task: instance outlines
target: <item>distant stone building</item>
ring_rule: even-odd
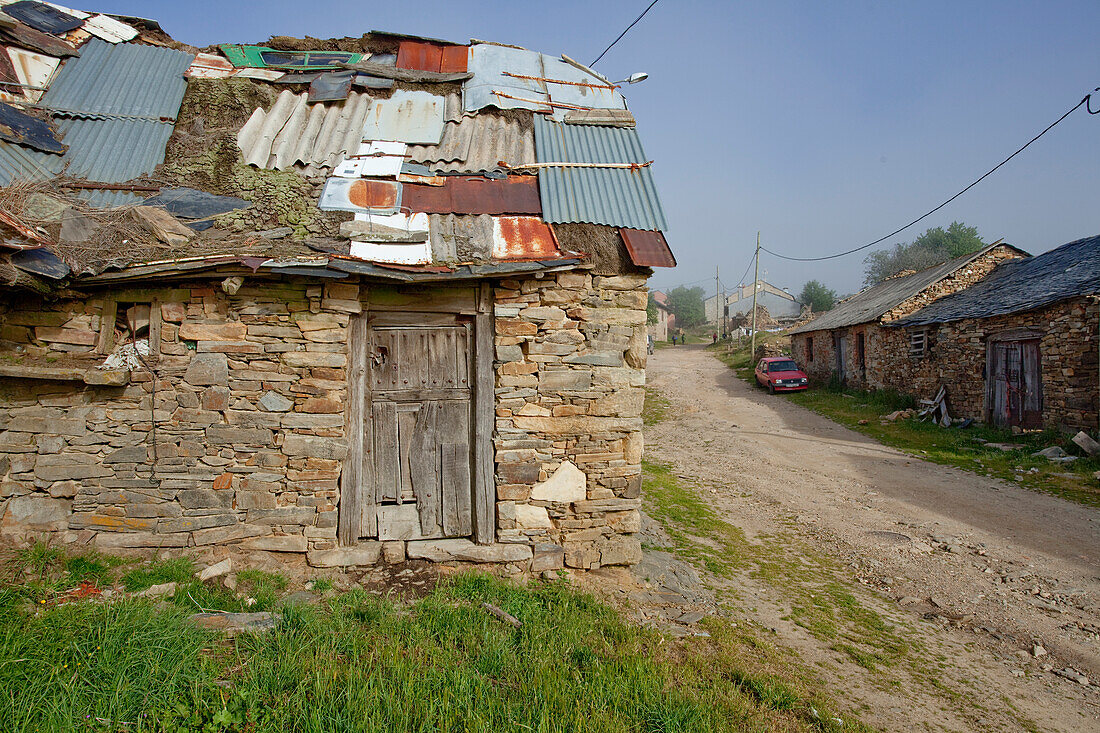
[[[883,326],[913,313],[938,299],[964,289],[985,277],[1002,261],[1028,256],[1025,252],[1007,244],[996,243],[980,250],[919,272],[892,277],[840,302],[833,309],[790,331],[792,355],[813,381],[827,381],[834,377],[845,384],[860,388],[878,389],[893,385],[892,372],[896,365],[897,355],[892,349],[885,348]]]
[[[716,323],[720,316],[734,318],[740,315],[750,314],[753,306],[753,284],[738,286],[732,293],[726,293],[724,301],[720,296],[712,296],[704,301],[706,319],[708,323]],[[762,280],[758,283],[758,290],[756,300],[758,306],[763,306],[773,318],[795,317],[801,312],[802,304],[787,291]],[[718,304],[724,302],[719,313]]]
[[[668,299],[666,294],[660,291],[652,291],[653,298],[657,309],[657,322],[647,324],[647,334],[656,341],[667,341],[669,337],[669,329],[675,324],[675,316],[672,314],[667,305]]]

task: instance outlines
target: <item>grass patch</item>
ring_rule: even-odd
[[[742,730],[864,730],[857,722],[833,717],[828,702],[791,680],[761,669],[757,657],[775,653],[765,648],[744,656],[743,628],[719,619],[707,621],[712,637],[673,642],[624,622],[612,608],[560,581],[522,586],[481,574],[464,574],[445,579],[431,594],[409,605],[358,590],[335,595],[322,605],[284,605],[275,631],[227,639],[191,626],[184,607],[137,598],[43,605],[9,604],[0,616],[0,713],[6,731],[66,730],[207,732],[250,731],[496,731],[503,730],[676,733]],[[147,564],[124,572],[135,583],[181,579],[191,567],[172,561]],[[257,593],[287,587],[280,575],[244,571],[237,578]],[[492,602],[523,621],[519,630],[499,622],[480,606]],[[48,576],[73,559],[56,554],[43,567]],[[19,581],[0,586],[0,599],[19,594]]]
[[[1057,430],[1036,431],[1015,435],[1009,430],[976,424],[966,429],[943,428],[930,422],[903,419],[882,423],[881,417],[891,412],[915,406],[915,400],[910,396],[888,390],[863,391],[822,384],[801,392],[780,393],[782,397],[890,446],[923,459],[1014,482],[1023,487],[1056,495],[1089,506],[1100,506],[1100,483],[1092,475],[1100,469],[1100,458],[1086,458],[1072,441],[1069,434]],[[746,381],[755,382],[747,346],[730,354],[716,352],[717,357],[732,368]],[[1069,464],[1058,464],[1030,454],[1055,444],[1079,459]],[[1020,444],[1021,448],[1005,452],[987,443]]]
[[[669,401],[659,394],[658,390],[647,386],[645,389],[645,395],[642,412],[643,424],[649,426],[664,420],[671,405]]]

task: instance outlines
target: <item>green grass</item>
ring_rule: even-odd
[[[191,582],[192,564],[176,559],[123,568],[102,556],[70,556],[42,545],[1,565],[6,582],[0,587],[0,715],[4,731],[181,731],[211,733],[234,731],[538,731],[649,732],[765,730],[864,730],[855,720],[834,721],[829,701],[799,681],[774,672],[762,660],[776,656],[775,650],[746,634],[744,626],[713,618],[706,623],[711,637],[674,641],[625,623],[614,609],[560,581],[523,586],[478,573],[448,577],[429,595],[410,604],[358,590],[338,594],[317,605],[278,605],[281,618],[274,632],[226,638],[190,625],[188,604],[129,597],[65,601],[65,567],[102,563],[112,584],[127,578],[135,587],[163,582],[185,583],[192,596],[201,592]],[[237,577],[250,593],[276,596],[289,585],[281,575],[243,570]],[[30,603],[25,588],[28,568],[59,591],[46,603]],[[494,603],[523,622],[517,631],[484,611],[481,603]]]
[[[646,387],[642,415],[644,425],[653,425],[665,419],[669,407],[671,406],[669,401],[660,395],[654,388]]]
[[[782,397],[890,446],[929,461],[1011,481],[1024,487],[1049,493],[1089,506],[1100,506],[1100,483],[1092,475],[1100,469],[1100,458],[1086,458],[1070,439],[1072,435],[1056,430],[1039,431],[1013,435],[1011,431],[977,424],[965,429],[947,428],[914,419],[901,419],[883,424],[880,419],[893,411],[915,406],[915,401],[909,396],[890,391],[869,392],[825,385],[812,387],[804,392],[782,393]],[[736,371],[741,378],[753,383],[752,365],[745,348],[728,355],[718,352],[716,356]],[[1058,464],[1030,454],[1055,444],[1079,459],[1070,464]],[[1024,448],[1008,451],[988,447],[986,443],[1020,444]]]

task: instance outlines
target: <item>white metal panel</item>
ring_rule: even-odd
[[[446,103],[444,97],[421,91],[397,90],[390,99],[373,100],[363,127],[362,140],[378,140],[422,144],[438,144],[442,138]]]
[[[83,26],[84,30],[110,43],[118,43],[131,40],[138,36],[138,31],[131,26],[108,16],[100,14],[86,18]]]
[[[404,142],[378,141],[369,141],[361,144],[358,151],[360,166],[360,176],[385,177],[396,177],[400,172],[406,154],[407,146]]]
[[[233,75],[234,69],[228,60],[218,55],[205,53],[198,53],[190,68],[186,71],[186,76],[193,78],[226,78]]]
[[[355,213],[355,221],[367,223],[394,229],[400,229],[410,232],[429,232],[429,215],[422,212],[410,214],[400,213],[389,215]]]
[[[8,54],[12,62],[19,83],[29,87],[38,87],[38,89],[26,88],[25,93],[27,98],[32,102],[39,101],[54,75],[60,63],[58,58],[30,51],[12,46],[8,48]]]
[[[399,264],[422,265],[431,263],[431,242],[409,243],[380,243],[351,241],[350,256],[369,261]]]

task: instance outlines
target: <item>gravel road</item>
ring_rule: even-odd
[[[848,578],[884,616],[910,625],[948,661],[948,675],[966,692],[951,703],[930,690],[890,690],[785,619],[782,594],[746,577],[744,592],[763,601],[757,610],[783,640],[813,664],[837,670],[840,694],[865,707],[864,720],[884,729],[1016,729],[1024,717],[1045,730],[1100,731],[1100,512],[1002,481],[927,462],[885,446],[743,381],[702,347],[664,348],[649,358],[648,383],[672,404],[666,419],[646,430],[647,459],[669,463],[679,475],[709,489],[699,494],[751,538],[782,530],[843,565]]]

